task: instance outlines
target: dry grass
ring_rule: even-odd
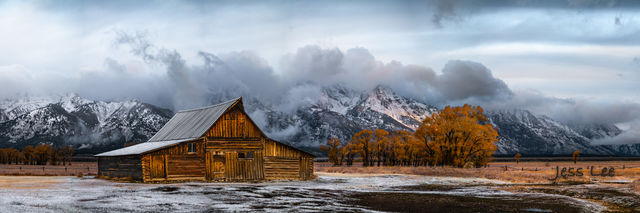
[[[637,180],[640,176],[640,162],[630,161],[595,161],[591,162],[578,162],[576,165],[571,162],[520,162],[519,164],[508,162],[491,163],[487,168],[470,168],[466,169],[462,168],[442,167],[366,167],[356,166],[348,167],[344,166],[338,167],[334,167],[327,163],[316,163],[316,172],[339,173],[385,174],[404,174],[434,176],[457,177],[472,177],[492,179],[520,183],[539,183],[562,182],[585,182],[609,180]],[[556,174],[556,166],[570,168],[582,168],[584,175],[583,177],[576,177],[560,178],[556,181],[552,180]],[[604,167],[613,167],[615,170],[615,177],[610,177],[592,176],[589,171],[590,166],[594,166],[594,173],[600,173],[600,169]]]
[[[72,164],[64,166],[62,165],[54,165],[56,166],[48,165],[20,165],[22,164],[14,165],[10,165],[0,164],[0,175],[25,176],[73,176],[79,173],[86,175],[97,175],[97,162],[72,162]]]
[[[48,188],[56,184],[64,182],[64,180],[59,177],[47,177],[39,176],[27,177],[5,176],[0,176],[0,189],[43,189]]]
[[[640,193],[640,179],[638,179],[634,181],[630,184],[629,185],[630,188],[637,193]]]

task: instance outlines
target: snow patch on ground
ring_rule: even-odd
[[[118,183],[87,177],[83,178],[69,177],[39,177],[48,180],[46,186],[21,188],[0,185],[0,204],[4,212],[112,212],[148,211],[157,212],[230,211],[366,211],[370,211],[363,207],[346,205],[344,201],[350,199],[349,194],[367,192],[423,193],[446,194],[458,196],[492,197],[507,196],[521,196],[530,199],[545,196],[555,196],[574,205],[584,206],[597,211],[605,208],[591,202],[562,196],[532,193],[515,193],[492,189],[487,187],[465,187],[449,191],[424,191],[402,190],[397,187],[428,184],[453,185],[506,184],[503,182],[485,179],[471,178],[432,177],[405,175],[355,175],[327,174],[321,173],[317,179],[309,181],[290,181],[255,183],[193,183],[157,184]]]

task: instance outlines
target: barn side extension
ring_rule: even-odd
[[[313,155],[293,147],[269,138],[258,128],[244,110],[242,98],[238,98],[212,106],[197,109],[180,111],[173,117],[147,142],[95,155],[99,158],[99,175],[113,177],[130,177],[136,180],[146,182],[173,181],[234,181],[232,182],[271,180],[306,180],[314,178],[313,169]]]

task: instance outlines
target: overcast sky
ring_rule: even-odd
[[[134,67],[138,58],[112,45],[116,31],[133,32],[144,32],[154,44],[181,52],[186,59],[194,58],[199,51],[218,53],[247,50],[257,53],[278,73],[282,56],[306,45],[317,45],[321,47],[347,49],[357,47],[366,48],[378,59],[384,62],[395,60],[407,64],[415,64],[441,70],[448,60],[457,59],[481,62],[513,89],[533,89],[559,97],[613,98],[640,101],[640,93],[636,91],[640,80],[640,8],[636,1],[607,1],[603,0],[547,1],[540,2],[523,1],[439,1],[423,2],[401,1],[317,1],[292,2],[288,1],[244,2],[150,1],[3,1],[0,6],[0,70],[23,69],[33,73],[61,73],[68,75],[101,69],[105,58],[113,58]]]
[[[467,94],[445,88],[440,84],[461,83],[443,72],[470,67],[488,75],[487,80],[495,83],[498,93],[520,95],[535,94],[540,97],[590,104],[602,111],[619,105],[629,109],[619,116],[630,118],[609,121],[620,124],[637,120],[640,95],[640,1],[600,0],[534,1],[525,0],[503,1],[451,1],[192,1],[0,1],[0,96],[7,97],[20,93],[72,92],[109,99],[134,97],[161,105],[170,105],[149,94],[158,91],[166,81],[173,81],[180,76],[165,67],[177,63],[186,70],[207,68],[207,53],[230,64],[252,64],[248,67],[238,66],[238,73],[247,72],[237,81],[252,82],[250,76],[267,76],[253,81],[272,81],[331,79],[316,75],[314,69],[332,67],[318,62],[301,63],[305,55],[324,54],[328,64],[333,56],[344,57],[351,65],[341,65],[340,69],[350,69],[361,60],[376,64],[372,84],[385,83],[380,76],[402,70],[415,70],[435,73],[439,80],[428,79],[422,82],[434,84],[439,95],[416,94],[421,97],[463,102],[480,94]],[[88,89],[95,86],[101,90],[114,90],[108,94]],[[410,89],[398,86],[401,92],[423,87],[413,85]],[[520,103],[528,103],[531,99],[521,98]],[[473,64],[469,66],[459,66],[458,62]],[[191,95],[196,89],[184,90]],[[547,114],[566,113],[561,110]],[[392,84],[403,84],[401,79]],[[343,78],[351,75],[333,75]]]

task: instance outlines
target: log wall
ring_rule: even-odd
[[[145,154],[142,158],[142,168],[144,181],[155,181],[178,180],[205,180],[205,148],[203,140],[196,140],[198,141],[184,142],[177,145],[166,148]],[[196,153],[188,153],[188,143],[196,143]],[[154,174],[164,174],[164,177],[160,177]]]
[[[264,162],[264,169],[265,179],[269,180],[286,179],[300,179],[304,180],[313,178],[313,156],[307,154],[293,148],[269,139],[264,139],[265,143],[263,153],[265,157]]]
[[[98,175],[105,176],[122,178],[129,177],[135,180],[142,180],[143,174],[142,176],[141,159],[140,155],[133,155],[131,156],[125,156],[103,157],[99,157],[98,162]]]

